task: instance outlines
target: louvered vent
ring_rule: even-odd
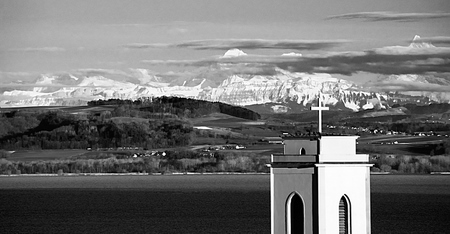
[[[349,234],[349,208],[347,200],[344,196],[340,199],[339,206],[339,234]]]

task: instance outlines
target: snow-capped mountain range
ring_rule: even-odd
[[[146,69],[130,69],[130,73],[125,78],[121,77],[95,74],[88,75],[70,74],[42,74],[33,82],[7,86],[7,88],[0,89],[0,107],[42,106],[59,105],[84,105],[90,100],[115,98],[122,99],[136,99],[141,97],[176,96],[228,103],[243,106],[263,104],[270,104],[273,112],[289,112],[293,107],[293,102],[299,108],[305,108],[316,102],[319,96],[325,105],[340,109],[349,109],[354,111],[377,108],[387,108],[390,104],[408,101],[425,104],[431,101],[450,103],[450,92],[425,92],[405,93],[405,95],[369,92],[352,82],[334,77],[328,74],[317,74],[295,73],[280,69],[276,69],[276,74],[270,75],[230,75],[222,77],[208,75],[208,69],[196,76],[170,80],[159,77]],[[380,82],[401,81],[450,85],[450,79],[423,76],[411,74],[412,75],[395,75],[380,77]],[[244,52],[237,49],[226,51],[224,57],[247,56]],[[420,44],[413,42],[410,47],[434,46],[428,43]],[[286,54],[286,56],[301,56],[301,54]]]

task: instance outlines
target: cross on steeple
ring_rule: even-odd
[[[321,133],[322,133],[322,110],[329,110],[329,107],[322,106],[322,103],[319,95],[318,103],[318,107],[311,107],[311,110],[315,110],[319,111],[319,115],[318,132]]]

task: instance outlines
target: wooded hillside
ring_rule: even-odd
[[[0,113],[0,149],[12,150],[19,149],[72,149],[134,147],[147,148],[177,147],[189,145],[192,140],[193,129],[187,118],[191,118],[217,112],[224,113],[242,118],[255,119],[259,118],[259,114],[241,107],[235,107],[227,104],[173,97],[159,97],[161,98],[141,99],[136,101],[115,99],[111,100],[102,100],[90,102],[89,106],[109,105],[115,107],[110,111],[106,110],[81,113],[70,113],[62,111],[24,110],[17,110]]]

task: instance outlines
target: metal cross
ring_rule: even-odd
[[[319,98],[318,102],[318,107],[311,107],[311,110],[315,110],[319,111],[319,115],[318,132],[321,133],[322,133],[322,110],[329,110],[329,107],[322,106],[322,103],[320,97]]]

